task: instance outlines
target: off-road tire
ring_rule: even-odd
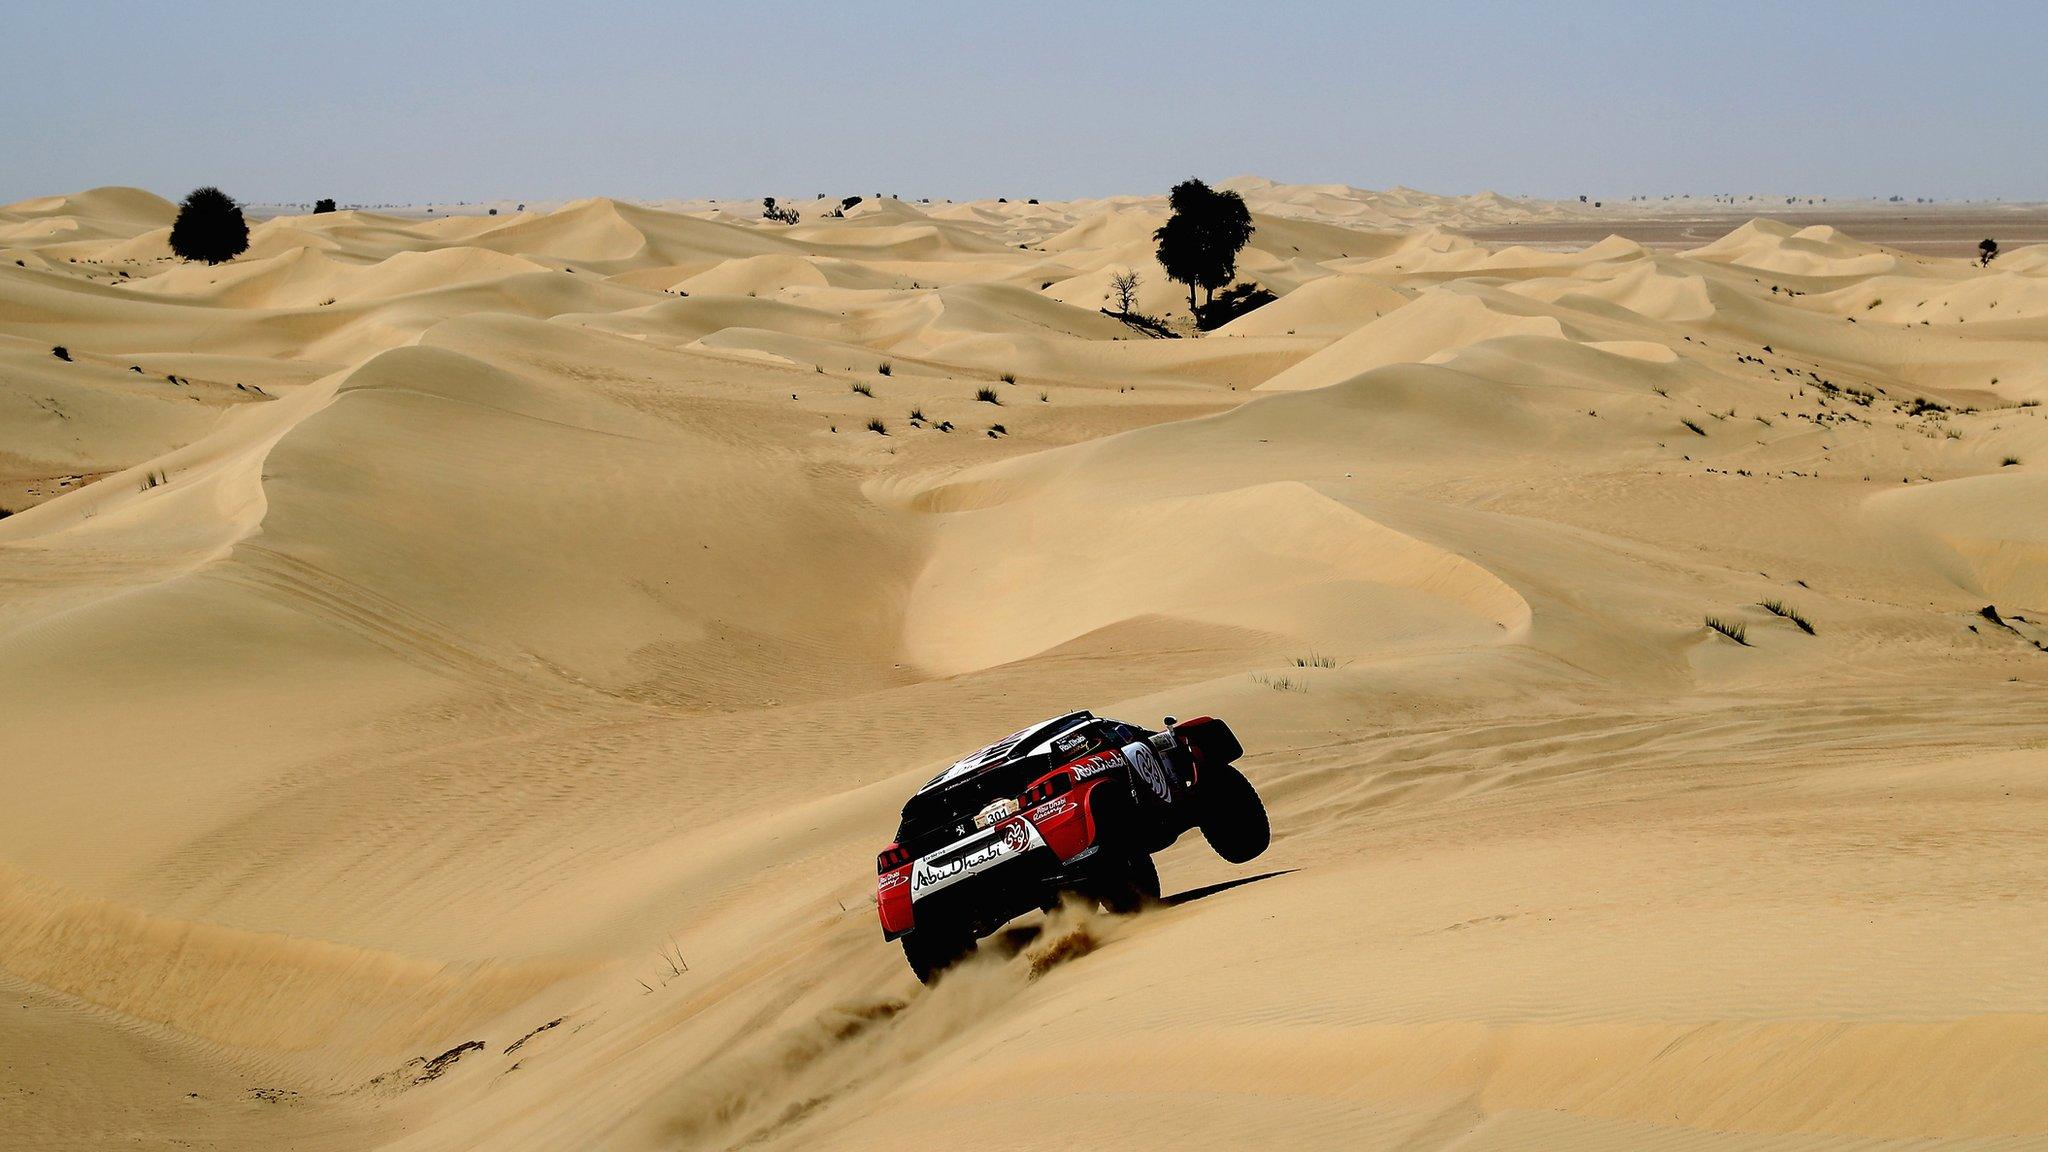
[[[1205,838],[1218,855],[1230,863],[1244,863],[1262,854],[1270,844],[1270,823],[1262,802],[1254,787],[1234,765],[1204,767],[1195,797],[1200,828]]]
[[[930,985],[947,969],[976,950],[976,941],[964,932],[931,925],[915,929],[901,939],[906,959],[921,984]]]

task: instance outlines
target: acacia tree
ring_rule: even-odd
[[[1986,239],[1979,244],[1980,266],[1988,267],[1988,264],[1999,254],[1999,247],[1996,241],[1992,239]]]
[[[1215,191],[1198,179],[1190,179],[1174,187],[1168,200],[1172,211],[1167,223],[1154,232],[1158,260],[1170,278],[1188,286],[1191,313],[1198,313],[1194,289],[1201,287],[1212,302],[1216,291],[1229,285],[1236,275],[1235,261],[1255,230],[1243,198],[1234,191]]]
[[[208,186],[196,189],[185,198],[172,228],[169,243],[173,253],[185,260],[202,260],[212,265],[229,260],[247,250],[249,243],[249,232],[240,205],[216,187]]]

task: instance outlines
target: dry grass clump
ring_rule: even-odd
[[[1773,614],[1789,621],[1809,635],[1816,634],[1811,622],[1795,608],[1788,607],[1780,599],[1773,598],[1760,601],[1758,605]]]
[[[1740,623],[1732,623],[1713,616],[1707,616],[1704,622],[1706,627],[1727,637],[1741,645],[1748,646],[1746,638],[1746,626]]]

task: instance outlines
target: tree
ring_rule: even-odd
[[[1212,301],[1216,290],[1228,286],[1236,274],[1236,259],[1255,230],[1243,198],[1234,191],[1217,192],[1198,179],[1190,179],[1174,187],[1169,198],[1172,215],[1153,235],[1158,245],[1157,258],[1169,277],[1188,286],[1191,313],[1196,311],[1195,290],[1199,285]]]
[[[1999,254],[1999,247],[1996,241],[1992,239],[1986,239],[1979,244],[1980,266],[1987,266]]]
[[[336,211],[336,201],[330,197],[317,200],[313,210],[313,214],[332,213]]]
[[[1119,313],[1127,315],[1132,312],[1138,287],[1141,280],[1139,273],[1132,269],[1126,269],[1113,275],[1110,281],[1109,297],[1115,302]]]
[[[241,254],[248,249],[248,228],[240,206],[218,188],[207,186],[195,190],[186,197],[172,228],[169,241],[173,253],[185,260],[204,260],[210,264],[217,264]]]
[[[793,225],[799,222],[799,213],[794,208],[778,207],[776,199],[772,196],[763,198],[763,218]]]

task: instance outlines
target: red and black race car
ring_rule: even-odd
[[[1033,909],[1050,909],[1070,891],[1113,912],[1129,912],[1160,893],[1159,877],[1150,857],[1196,826],[1223,859],[1239,864],[1262,854],[1271,839],[1268,818],[1256,790],[1233,764],[1243,749],[1224,721],[1206,717],[1176,723],[1170,716],[1158,732],[1080,711],[1035,724],[962,759],[918,790],[905,805],[895,840],[879,854],[877,903],[885,939],[901,939],[907,959],[921,981],[927,982],[1010,920]]]

